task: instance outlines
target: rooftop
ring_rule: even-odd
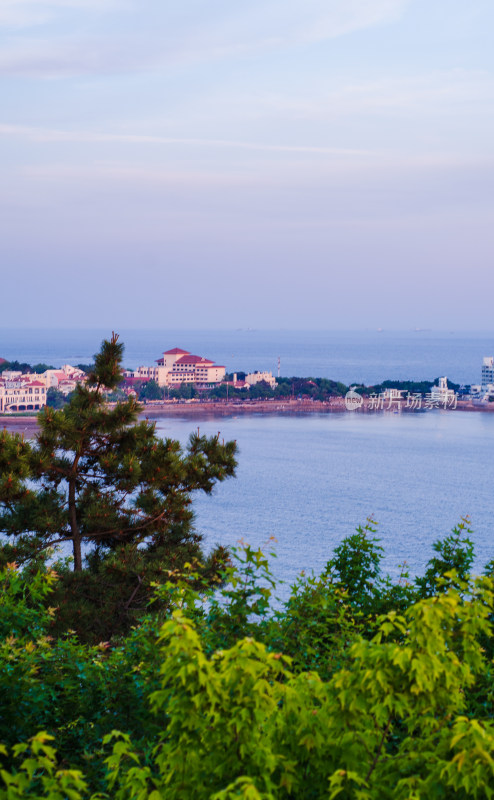
[[[177,359],[176,364],[196,364],[201,363],[205,365],[212,365],[213,363],[211,360],[191,354],[187,354]]]
[[[175,348],[164,352],[163,355],[176,355],[180,354],[185,355],[189,355],[189,352],[179,348]]]

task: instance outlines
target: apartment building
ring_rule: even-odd
[[[482,388],[486,388],[489,384],[494,384],[494,357],[484,357],[483,359],[481,379],[481,384]]]
[[[39,410],[46,405],[46,396],[47,390],[43,381],[26,379],[22,377],[14,379],[0,378],[0,413],[19,411]]]

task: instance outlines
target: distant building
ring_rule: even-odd
[[[481,384],[482,388],[486,388],[490,384],[494,384],[494,357],[484,357],[483,361],[482,370]]]
[[[47,388],[55,388],[65,394],[67,394],[74,390],[76,385],[85,381],[87,376],[84,371],[67,364],[58,369],[50,369],[38,376],[38,379],[43,380]]]
[[[237,373],[233,373],[233,380],[227,382],[228,384],[233,386],[234,388],[241,389],[250,389],[250,385],[246,383],[247,382],[243,379],[238,379]]]
[[[442,377],[438,379],[440,385],[431,387],[431,401],[438,402],[445,406],[455,400],[455,391],[447,387],[447,377]]]
[[[23,373],[19,371],[4,370],[0,375],[0,413],[12,411],[37,411],[46,405],[47,391],[54,387],[66,395],[75,390],[77,384],[86,380],[86,374],[81,370],[69,365],[65,365],[57,370],[47,370],[43,373]]]
[[[39,410],[46,405],[46,395],[47,389],[42,381],[25,379],[21,377],[11,380],[0,378],[0,413],[19,411]]]
[[[258,383],[263,382],[267,383],[273,390],[276,385],[276,378],[272,376],[272,373],[267,371],[263,372],[256,371],[256,372],[247,374],[245,378],[245,382],[251,386]]]
[[[23,374],[22,371],[4,370],[1,374],[3,380],[12,381],[16,380],[21,379]]]
[[[171,386],[178,386],[184,383],[191,383],[201,386],[206,386],[222,382],[225,376],[225,366],[217,365],[209,359],[195,355],[178,347],[164,352],[161,358],[157,359],[157,367],[142,366],[133,371],[125,370],[125,376],[133,379],[154,380],[160,387]]]

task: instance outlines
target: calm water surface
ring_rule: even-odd
[[[269,537],[276,537],[275,575],[291,583],[302,570],[321,570],[335,546],[371,515],[378,521],[378,532],[385,550],[385,567],[393,576],[399,574],[399,564],[406,560],[412,574],[420,572],[432,553],[432,542],[448,533],[465,516],[470,515],[479,568],[493,557],[494,416],[478,413],[432,411],[424,414],[347,414],[291,416],[248,416],[199,422],[201,432],[237,439],[239,447],[238,477],[218,486],[212,497],[198,496],[195,502],[198,530],[204,534],[206,543],[235,544],[240,538],[254,546],[266,547]],[[158,433],[185,441],[196,424],[188,419],[160,419],[157,424]]]

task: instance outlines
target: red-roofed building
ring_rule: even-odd
[[[0,412],[39,410],[46,405],[46,395],[47,391],[43,382],[35,380],[6,380],[0,377]]]
[[[164,355],[190,355],[189,351],[186,351],[179,348],[174,348],[172,349],[164,352]]]
[[[65,365],[59,369],[49,369],[41,373],[22,373],[18,371],[4,370],[0,375],[0,412],[38,410],[46,405],[47,392],[51,388],[56,388],[66,395],[75,390],[77,384],[86,381],[86,376],[83,371],[70,365]]]
[[[192,383],[204,386],[221,382],[225,375],[225,366],[217,365],[210,359],[192,354],[180,348],[174,348],[164,352],[162,357],[156,361],[158,367],[140,367],[132,373],[125,373],[131,377],[140,377],[154,380],[161,386],[172,386],[184,383]]]
[[[206,363],[213,363],[213,362],[203,357],[196,356],[191,354],[187,354],[177,359],[176,363],[181,364],[185,364]]]
[[[164,367],[170,369],[177,360],[182,357],[190,355],[189,351],[183,350],[179,348],[174,348],[164,352],[161,358],[157,359],[156,363],[158,364],[158,367]]]

